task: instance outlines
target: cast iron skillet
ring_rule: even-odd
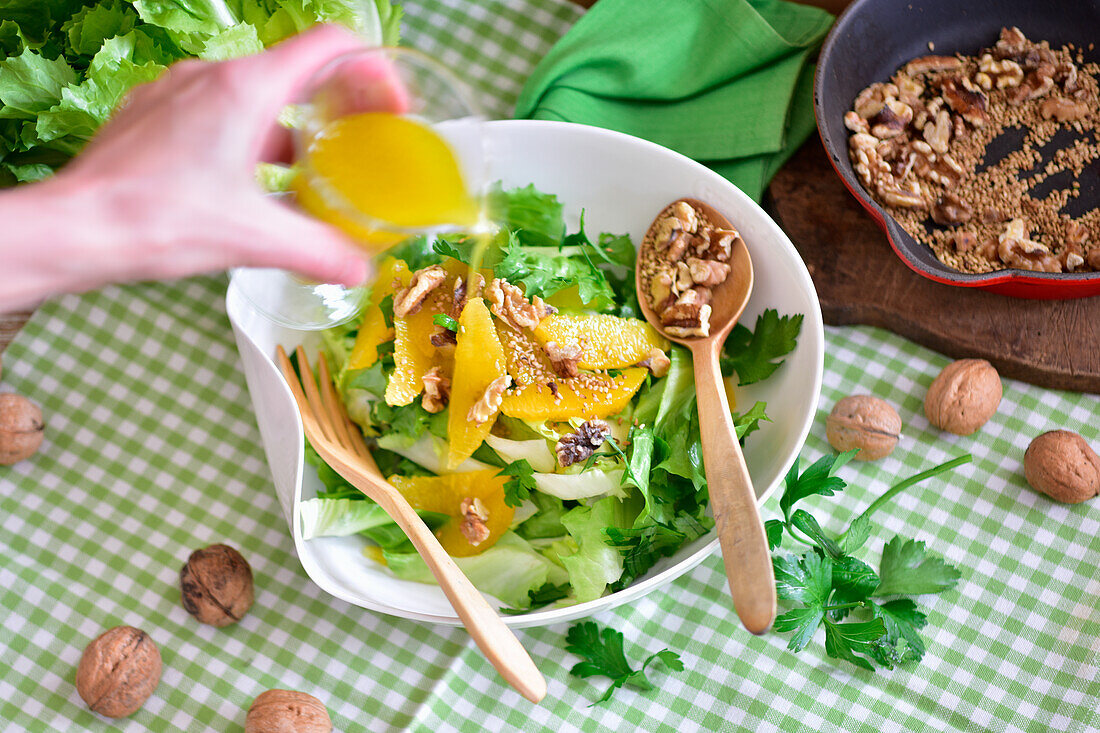
[[[844,184],[884,229],[895,252],[914,271],[933,280],[950,285],[981,288],[1010,296],[1051,299],[1081,297],[1100,294],[1100,273],[1039,273],[1017,270],[1006,270],[983,274],[964,274],[941,263],[927,246],[914,240],[867,192],[856,177],[848,156],[848,133],[842,118],[861,89],[876,81],[886,81],[909,59],[932,53],[950,55],[958,52],[972,54],[995,43],[1002,26],[1018,26],[1031,41],[1048,40],[1053,48],[1072,43],[1085,50],[1086,62],[1100,61],[1100,0],[856,0],[838,19],[822,48],[817,68],[814,91],[815,113],[823,144]],[[1080,176],[1081,194],[1070,210],[1077,215],[1100,204],[1100,166],[1094,162]],[[1097,44],[1093,50],[1086,50],[1091,42]],[[995,140],[992,153],[998,154]]]

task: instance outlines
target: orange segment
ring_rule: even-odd
[[[543,319],[535,331],[535,335],[541,345],[551,340],[561,344],[578,344],[584,349],[578,365],[583,369],[620,369],[636,365],[647,357],[652,348],[667,350],[670,344],[658,334],[654,328],[644,321],[603,314],[586,314],[582,315],[551,315]]]
[[[389,480],[414,508],[448,515],[451,519],[434,532],[444,548],[452,556],[461,557],[479,554],[493,545],[508,530],[515,510],[504,502],[504,484],[507,478],[496,475],[498,471],[494,469],[426,477],[391,476]],[[474,546],[462,530],[464,516],[460,508],[465,499],[478,499],[486,517],[484,524],[490,532],[487,538]]]
[[[394,318],[395,343],[394,354],[395,366],[388,383],[385,398],[387,404],[394,406],[409,405],[423,390],[422,378],[436,363],[436,356],[439,351],[429,342],[434,329],[433,317],[437,312],[426,303],[420,310],[407,316]]]
[[[472,406],[481,399],[490,383],[506,374],[504,352],[496,332],[490,312],[481,298],[472,298],[467,303],[459,319],[460,328],[454,353],[454,368],[448,418],[448,431],[449,445],[448,466],[452,469],[471,456],[483,442],[495,421],[495,413],[479,426],[467,418]]]
[[[514,386],[519,387],[556,380],[552,366],[543,349],[526,331],[517,332],[505,325],[497,323],[497,333],[504,351],[507,369],[513,380]]]
[[[601,418],[616,414],[623,410],[644,381],[648,372],[641,368],[625,369],[618,377],[587,374],[566,380],[560,380],[555,383],[560,399],[556,399],[548,385],[536,384],[521,388],[504,397],[500,411],[507,416],[529,421],[564,420],[572,418]]]
[[[407,286],[410,279],[410,274],[405,261],[387,256],[379,266],[378,273],[372,286],[369,300],[364,310],[356,340],[348,362],[348,369],[360,369],[372,366],[377,359],[377,347],[394,338],[394,329],[386,326],[386,319],[379,304],[387,297],[394,294],[394,280],[399,280],[402,286]]]

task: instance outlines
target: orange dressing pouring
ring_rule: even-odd
[[[443,227],[463,228],[477,225],[481,213],[479,204],[468,192],[457,159],[447,142],[426,124],[394,114],[371,112],[342,117],[326,125],[309,143],[302,162],[307,173],[294,181],[299,203],[313,215],[348,232],[369,249],[378,250],[404,239],[408,230],[427,230]]]

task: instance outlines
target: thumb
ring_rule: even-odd
[[[253,246],[243,253],[249,266],[262,267],[273,267],[290,270],[310,279],[353,287],[363,284],[370,272],[367,252],[357,247],[351,239],[335,228],[272,201],[263,213],[263,227]]]

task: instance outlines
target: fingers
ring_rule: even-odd
[[[234,61],[236,69],[253,89],[262,89],[267,99],[277,110],[292,100],[295,94],[309,78],[328,62],[340,55],[365,48],[362,41],[350,31],[340,26],[332,25],[320,25],[276,44],[263,53]]]
[[[290,270],[318,281],[336,283],[347,286],[362,285],[368,274],[367,254],[356,247],[352,241],[334,228],[271,200],[263,210],[263,231],[256,241],[242,254],[248,266],[273,267]]]
[[[316,97],[313,101],[326,107],[330,115],[336,116],[365,111],[406,112],[409,106],[409,98],[396,69],[385,50],[366,48],[358,38],[344,28],[330,25],[315,28],[277,44],[262,54],[235,62],[241,75],[258,80],[267,98],[260,114],[272,120],[286,104],[299,100],[304,85],[309,83]],[[291,135],[286,129],[273,126],[261,142],[258,152],[260,159],[276,162],[287,162],[292,156]],[[343,55],[346,60],[333,68],[322,78],[316,78],[318,73],[327,63]]]
[[[367,49],[349,56],[332,69],[326,77],[318,81],[317,87],[318,101],[332,118],[355,113],[372,111],[402,113],[408,111],[411,101],[407,90],[391,57],[383,49]]]

